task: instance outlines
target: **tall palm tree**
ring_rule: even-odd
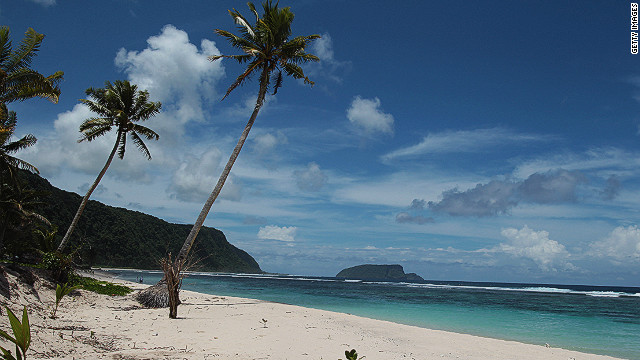
[[[45,76],[30,68],[33,58],[35,57],[45,36],[30,28],[26,31],[25,36],[18,48],[14,50],[11,44],[9,27],[5,26],[0,26],[0,104],[6,104],[15,101],[20,101],[35,97],[39,97],[44,98],[56,103],[60,94],[59,84],[63,77],[63,71],[58,71],[51,75]],[[0,112],[6,111],[6,108],[1,108]]]
[[[18,151],[34,145],[37,140],[33,135],[29,134],[16,141],[11,141],[14,134],[17,121],[16,113],[12,111],[8,111],[6,105],[0,103],[0,183],[4,183],[4,181],[9,180],[15,183],[15,176],[18,169],[22,169],[37,173],[38,171],[36,167],[29,163],[13,156],[12,154]]]
[[[199,231],[212,205],[220,193],[234,163],[238,156],[262,106],[267,92],[271,86],[274,96],[282,85],[284,73],[296,79],[303,79],[305,84],[314,84],[305,74],[299,65],[312,61],[318,61],[319,57],[305,52],[306,45],[321,35],[298,36],[291,39],[291,26],[294,16],[289,7],[279,8],[278,2],[274,3],[270,0],[266,0],[262,5],[264,12],[261,19],[253,3],[249,2],[248,6],[255,17],[255,25],[250,25],[246,18],[235,9],[229,12],[235,23],[239,25],[240,37],[227,31],[218,29],[213,31],[227,39],[232,46],[241,50],[244,54],[238,55],[217,55],[209,57],[212,62],[226,57],[235,60],[241,64],[248,63],[244,72],[240,74],[227,90],[223,100],[236,88],[254,75],[259,73],[259,91],[253,112],[240,137],[219,179],[203,208],[182,247],[176,259],[177,263],[184,263]]]
[[[291,26],[294,16],[289,7],[279,8],[278,3],[267,0],[262,3],[263,11],[261,18],[254,4],[249,1],[248,6],[255,18],[255,22],[252,26],[247,19],[235,9],[229,13],[239,29],[239,36],[227,31],[218,29],[213,30],[219,35],[227,39],[232,46],[242,51],[242,55],[217,55],[209,57],[212,62],[226,57],[242,64],[247,64],[246,68],[228,88],[223,98],[227,97],[232,91],[255,75],[258,75],[259,89],[253,112],[240,137],[220,177],[173,263],[174,279],[166,279],[168,272],[165,271],[165,279],[170,287],[176,291],[180,272],[200,230],[214,202],[220,193],[233,165],[243,146],[263,104],[268,90],[272,87],[274,96],[282,85],[283,73],[296,79],[302,79],[305,84],[314,84],[304,73],[300,65],[312,61],[319,61],[318,57],[305,52],[305,48],[312,41],[321,37],[319,35],[299,36],[291,38]],[[177,300],[177,294],[170,296],[159,295],[161,290],[152,288],[147,292],[139,295],[138,300],[146,305],[157,306],[166,306],[166,299],[173,298]],[[177,304],[170,304],[170,317],[175,317]],[[157,286],[164,286],[161,281]]]
[[[158,140],[159,136],[156,132],[135,122],[147,120],[160,112],[161,102],[150,102],[148,91],[138,91],[137,86],[132,84],[128,81],[117,80],[113,84],[107,81],[104,88],[88,88],[85,93],[94,100],[86,99],[79,100],[92,111],[102,117],[93,117],[86,120],[80,125],[81,139],[77,142],[92,141],[97,138],[105,135],[113,129],[117,130],[115,143],[105,165],[83,199],[74,218],[57,250],[61,253],[65,248],[91,195],[106,172],[117,152],[119,159],[125,156],[127,133],[138,149],[150,160],[151,155],[141,136],[149,140]]]

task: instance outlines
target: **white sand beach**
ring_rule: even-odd
[[[209,295],[181,290],[182,305],[178,308],[178,319],[168,319],[168,309],[144,309],[130,296],[108,296],[80,290],[73,296],[65,297],[61,302],[57,319],[48,318],[50,306],[54,303],[55,291],[38,280],[32,289],[16,290],[7,304],[15,312],[21,312],[22,304],[30,304],[29,313],[32,330],[32,345],[27,353],[31,359],[269,359],[287,360],[299,359],[330,360],[345,359],[344,350],[355,349],[368,360],[444,359],[505,360],[523,359],[540,360],[602,360],[615,358],[576,352],[555,348],[427,329],[302,307],[250,299]],[[97,271],[92,276],[127,285],[140,290],[144,285],[113,279],[107,274]],[[9,330],[8,321],[3,311],[0,322],[0,329]],[[9,283],[13,285],[15,279],[8,275]],[[40,306],[34,306],[38,297],[42,302]],[[6,304],[7,299],[0,297]]]

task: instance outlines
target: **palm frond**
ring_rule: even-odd
[[[131,130],[143,136],[149,140],[158,140],[159,138],[159,134],[158,134],[154,131],[142,125],[138,124],[133,124],[132,128]]]
[[[285,63],[281,65],[287,74],[288,75],[293,77],[296,79],[303,79],[305,84],[309,84],[313,86],[314,82],[309,79],[304,73],[302,68],[299,66],[293,63]]]
[[[18,49],[15,49],[11,54],[4,65],[3,70],[8,73],[10,73],[21,68],[29,68],[32,62],[33,57],[35,57],[44,38],[44,35],[38,33],[30,27],[25,33],[25,36]]]
[[[274,87],[273,95],[276,95],[279,88],[282,87],[283,78],[282,73],[282,71],[278,71],[276,77]]]
[[[130,131],[130,135],[132,139],[132,140],[138,149],[146,156],[148,160],[151,160],[151,155],[147,147],[144,142],[135,131]]]
[[[226,93],[222,99],[223,100],[238,86],[248,79],[253,72],[254,71],[258,68],[258,66],[262,64],[262,62],[255,61],[251,62],[245,71],[245,72],[238,76],[238,77],[234,83],[228,88]]]
[[[119,142],[117,154],[120,159],[123,159],[126,151],[126,133],[122,132],[123,133],[119,132],[118,135]]]
[[[22,138],[16,141],[10,143],[4,146],[3,147],[4,152],[9,153],[14,153],[20,150],[25,149],[36,144],[37,140],[36,137],[31,134],[27,134]]]
[[[5,68],[3,64],[6,62],[10,55],[12,46],[10,39],[10,31],[8,26],[0,26],[0,70]]]

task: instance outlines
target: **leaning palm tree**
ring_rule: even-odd
[[[150,160],[151,155],[141,136],[149,140],[158,140],[159,135],[151,129],[135,123],[141,121],[145,121],[159,113],[161,106],[161,102],[150,102],[148,91],[138,91],[137,86],[132,84],[128,81],[118,81],[112,84],[107,81],[104,88],[88,88],[85,93],[94,100],[84,99],[79,100],[93,112],[101,116],[87,119],[80,125],[81,137],[77,142],[87,141],[91,142],[97,138],[105,135],[113,129],[117,130],[115,143],[106,163],[82,200],[72,222],[57,249],[60,253],[64,250],[92,193],[95,189],[106,172],[117,152],[119,158],[123,159],[125,154],[127,133],[138,149]]]
[[[16,101],[20,101],[35,97],[39,97],[44,98],[56,103],[60,94],[59,84],[63,77],[63,72],[59,71],[51,75],[47,76],[41,74],[30,68],[33,58],[35,57],[44,38],[44,35],[38,33],[30,27],[26,32],[25,37],[17,49],[13,50],[10,35],[9,27],[5,26],[0,26],[0,103],[5,104]],[[0,112],[7,111],[4,107]]]
[[[219,179],[174,261],[172,272],[176,278],[171,283],[178,283],[178,277],[197,236],[214,202],[220,193],[233,165],[241,150],[264,102],[268,90],[272,87],[274,96],[282,85],[283,73],[296,79],[302,79],[305,84],[313,85],[312,81],[305,75],[300,65],[312,61],[319,61],[318,57],[305,52],[306,46],[320,35],[299,36],[291,38],[291,26],[294,16],[289,7],[279,8],[277,3],[267,0],[262,5],[264,11],[261,18],[254,4],[249,1],[248,6],[255,18],[255,24],[251,26],[248,20],[235,9],[229,12],[239,29],[239,36],[227,31],[218,29],[213,30],[219,35],[227,39],[232,46],[242,51],[242,55],[212,55],[209,60],[214,61],[224,58],[228,58],[248,65],[227,90],[223,100],[235,89],[253,76],[258,75],[259,89],[254,109]],[[138,296],[140,302],[149,306],[166,306],[169,296],[161,296],[166,290],[159,290],[167,279],[163,279],[157,286]],[[171,308],[169,317],[175,317],[174,304],[168,304]],[[171,298],[177,299],[177,295]]]

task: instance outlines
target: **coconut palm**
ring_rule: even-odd
[[[15,101],[20,101],[35,97],[39,97],[44,98],[56,103],[60,94],[59,83],[63,77],[63,72],[59,71],[49,76],[45,76],[30,68],[33,58],[35,57],[44,38],[44,35],[38,33],[30,27],[26,32],[25,37],[17,49],[13,50],[10,35],[9,27],[5,26],[0,26],[0,104],[6,104]],[[6,108],[1,108],[0,112],[6,111]]]
[[[121,81],[117,80],[113,84],[107,81],[104,88],[88,88],[85,93],[92,99],[80,99],[91,111],[102,117],[93,117],[86,120],[80,125],[81,137],[78,142],[87,141],[91,142],[115,129],[116,133],[115,143],[106,163],[84,197],[72,222],[58,248],[59,253],[64,250],[92,193],[98,185],[111,163],[116,153],[120,159],[124,158],[126,147],[127,133],[138,149],[150,160],[152,156],[142,138],[158,140],[159,136],[155,131],[136,123],[140,121],[145,121],[159,113],[161,106],[161,102],[150,102],[148,91],[138,91],[137,86],[132,84],[128,81]]]
[[[248,6],[255,17],[255,22],[253,26],[235,9],[229,12],[235,23],[239,25],[240,37],[225,30],[216,29],[215,32],[228,40],[231,45],[241,50],[245,54],[237,55],[219,55],[211,56],[210,60],[214,61],[224,58],[236,60],[241,64],[248,63],[244,72],[238,76],[228,89],[223,99],[227,97],[234,89],[249,79],[254,75],[259,74],[259,90],[254,110],[239,139],[217,183],[205,204],[199,216],[176,259],[177,262],[184,263],[196,237],[212,205],[221,191],[234,163],[237,158],[263,104],[267,92],[271,86],[274,95],[282,85],[284,73],[296,79],[303,79],[305,84],[314,84],[309,78],[305,76],[303,70],[299,65],[312,61],[319,61],[318,57],[305,52],[306,45],[320,35],[300,36],[291,39],[291,26],[294,16],[289,7],[279,8],[278,4],[268,0],[262,4],[264,12],[261,19],[253,3],[248,2]]]
[[[4,183],[0,185],[0,251],[3,250],[6,231],[10,228],[18,229],[30,226],[35,223],[51,226],[51,223],[43,216],[34,211],[38,207],[45,204],[41,200],[43,193],[35,190],[25,189],[25,185],[17,180],[11,183]]]
[[[258,76],[259,89],[254,109],[219,179],[173,263],[173,274],[178,274],[172,283],[178,283],[178,277],[196,238],[214,202],[220,193],[234,163],[237,158],[263,104],[268,90],[273,88],[273,95],[282,86],[283,73],[296,79],[302,79],[305,84],[313,85],[312,81],[305,75],[300,65],[312,61],[319,61],[318,57],[305,52],[306,45],[321,36],[315,35],[291,37],[291,26],[294,16],[289,7],[279,8],[278,3],[268,0],[262,3],[263,11],[261,18],[254,4],[249,1],[248,6],[256,21],[252,26],[247,19],[235,9],[229,12],[239,30],[239,36],[227,31],[218,29],[213,31],[225,38],[234,47],[241,51],[242,55],[217,55],[209,57],[211,61],[228,58],[247,65],[245,69],[227,89],[224,99],[236,88],[254,76]],[[145,305],[152,304],[166,306],[166,302],[157,299],[152,292],[159,292],[151,287],[148,292],[140,295],[138,299]],[[170,317],[175,317],[176,313],[172,303],[170,307]],[[171,298],[177,299],[177,295]]]
[[[34,145],[37,140],[33,135],[28,134],[16,141],[11,141],[13,137],[17,121],[16,113],[12,111],[8,111],[5,104],[0,104],[0,182],[9,181],[15,182],[15,176],[18,169],[22,169],[37,173],[39,172],[36,167],[29,163],[12,155],[18,151]]]

